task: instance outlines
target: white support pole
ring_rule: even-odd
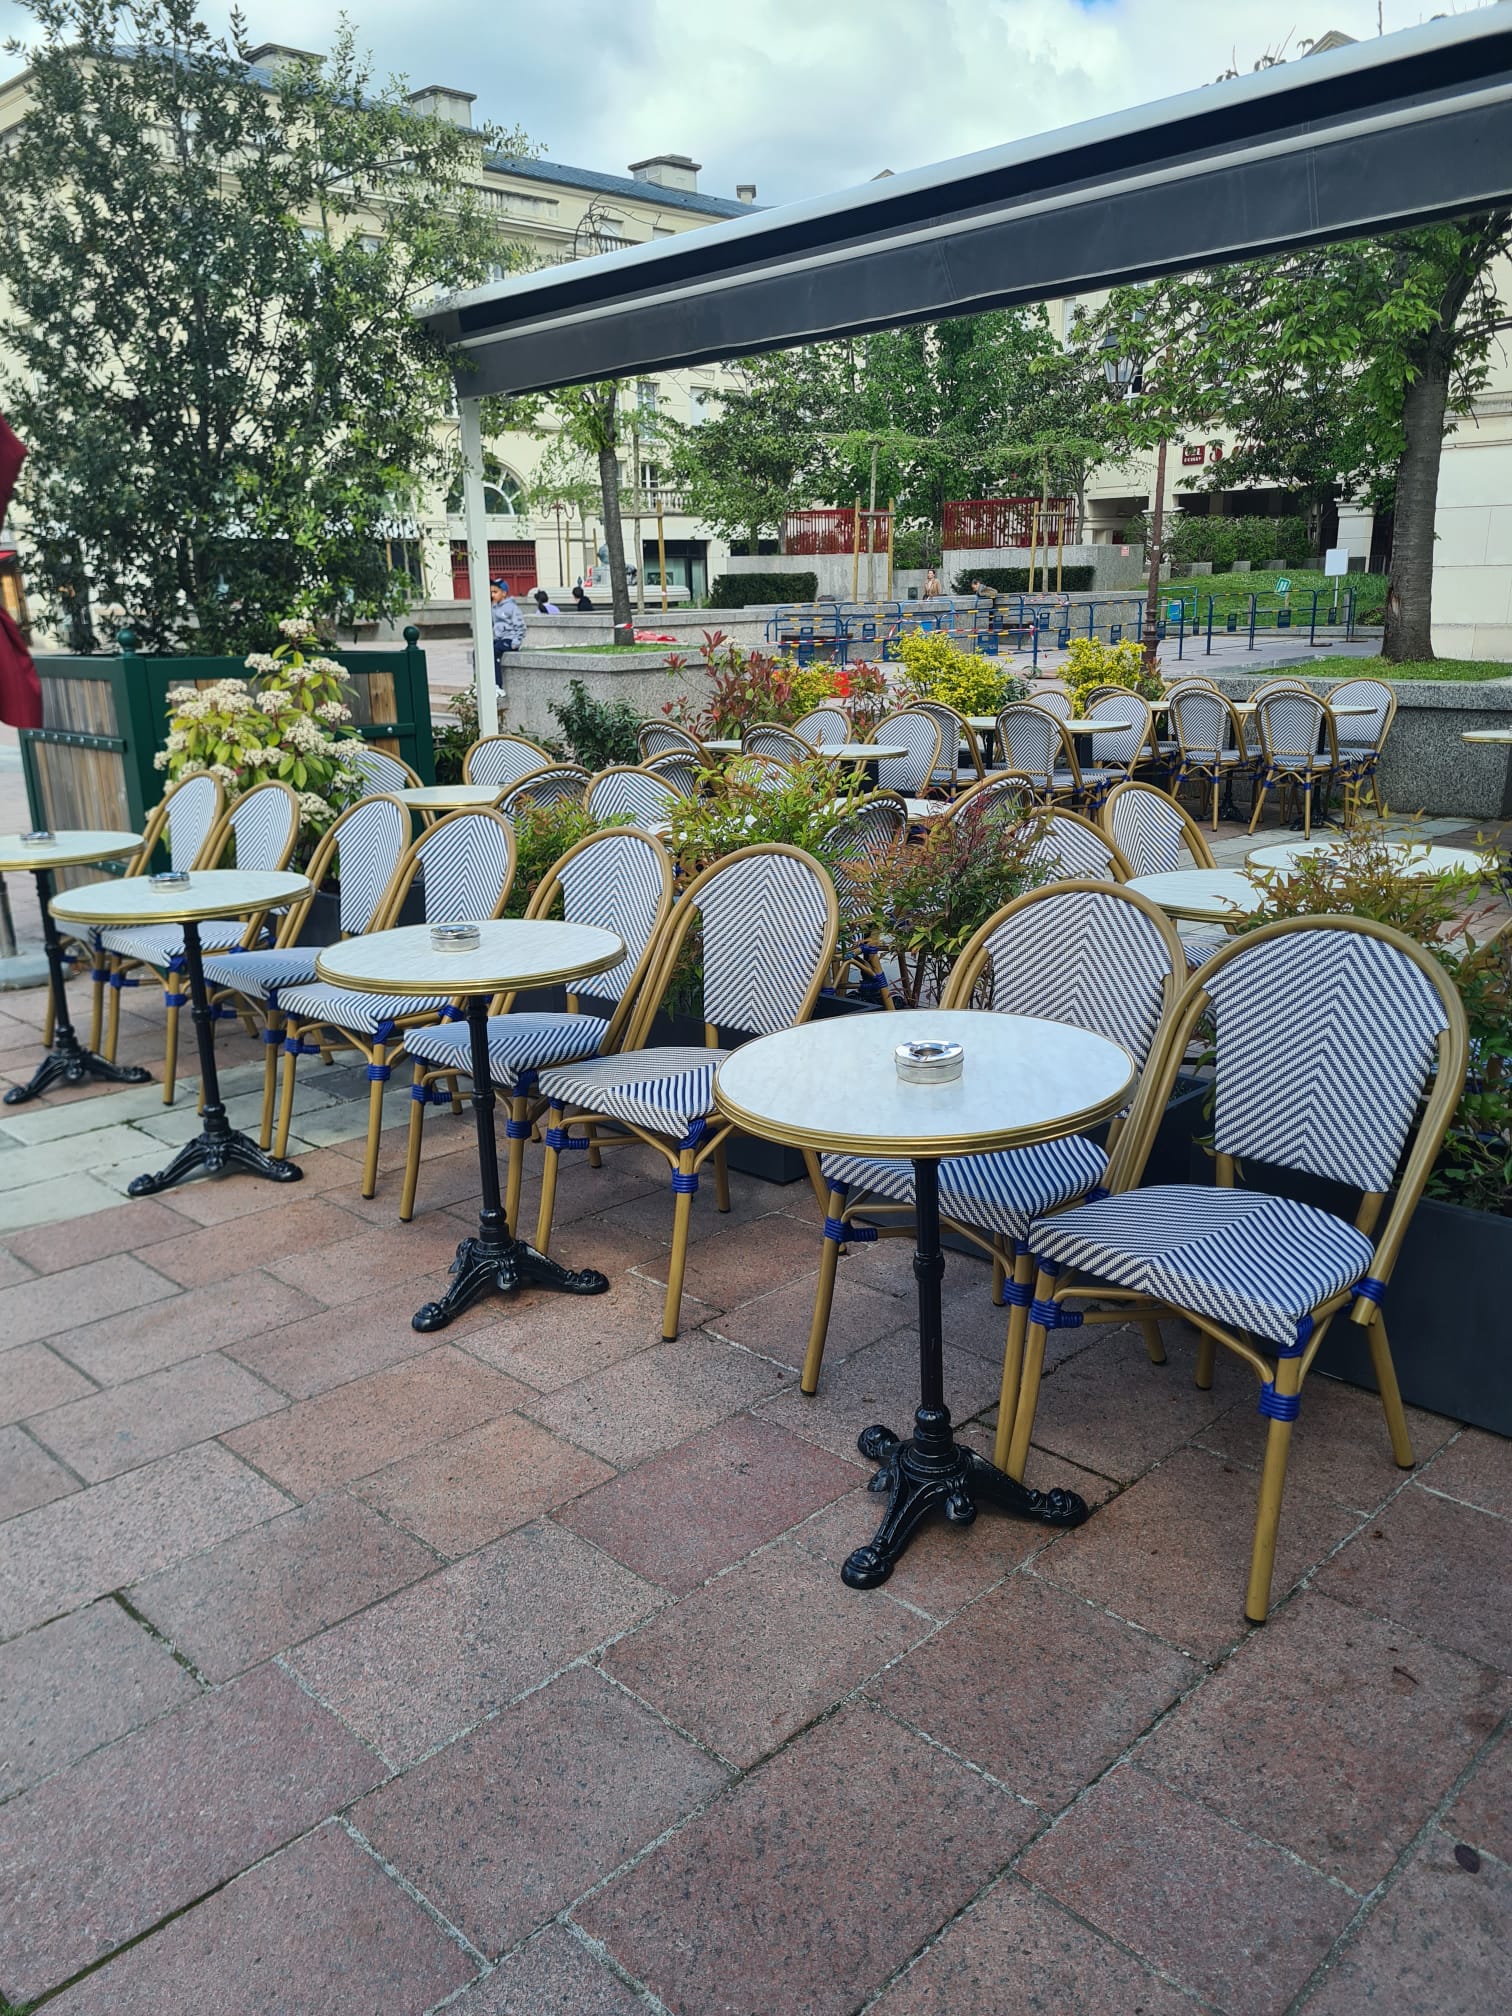
[[[486,736],[499,732],[499,695],[493,676],[492,614],[489,583],[480,399],[463,397],[459,399],[461,430],[462,482],[478,711],[479,735]]]

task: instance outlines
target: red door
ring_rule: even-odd
[[[517,597],[533,590],[538,582],[535,542],[531,541],[492,541],[488,542],[488,570],[490,579],[503,577],[510,583],[512,593]],[[470,590],[466,543],[453,540],[451,548],[453,595],[456,600],[469,600]]]

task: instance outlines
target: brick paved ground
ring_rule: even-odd
[[[875,2009],[885,2016],[1098,2015],[1505,2011],[1512,1937],[1512,1445],[1416,1414],[1417,1474],[1395,1470],[1374,1401],[1342,1386],[1312,1387],[1295,1445],[1270,1626],[1248,1632],[1240,1610],[1260,1443],[1248,1376],[1223,1363],[1211,1394],[1192,1385],[1192,1342],[1172,1325],[1163,1369],[1128,1332],[1071,1331],[1045,1385],[1030,1481],[1071,1483],[1100,1508],[1083,1530],[1055,1538],[984,1515],[971,1530],[931,1530],[882,1591],[848,1592],[835,1569],[876,1517],[854,1436],[872,1418],[904,1422],[916,1374],[907,1251],[866,1247],[844,1261],[821,1394],[796,1392],[819,1236],[810,1194],[737,1177],[728,1220],[700,1195],[683,1338],[657,1341],[670,1207],[658,1169],[637,1149],[565,1172],[559,1252],[612,1274],[606,1298],[486,1304],[437,1337],[409,1329],[474,1209],[467,1125],[435,1114],[415,1223],[397,1225],[398,1135],[375,1201],[358,1197],[355,1127],[338,1071],[311,1071],[297,1192],[240,1178],[127,1205],[119,1185],[192,1121],[193,1091],[166,1115],[157,1093],[82,1093],[6,1119],[0,1162],[0,1788],[0,1995],[72,2016],[411,2016],[444,2004],[466,2016],[776,2016]],[[950,1401],[988,1447],[1002,1330],[981,1266],[952,1259],[946,1285]],[[20,1076],[35,1055],[37,996],[0,1001],[0,1068]],[[155,1061],[160,1009],[133,997],[122,1054]],[[223,1030],[232,1070],[251,1049]]]

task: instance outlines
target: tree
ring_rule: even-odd
[[[632,621],[623,539],[619,473],[619,381],[605,380],[557,391],[549,395],[549,405],[559,417],[561,451],[576,451],[596,463],[604,521],[615,629],[628,628]]]
[[[814,480],[820,467],[819,434],[835,421],[829,352],[833,346],[810,347],[740,360],[726,366],[731,382],[712,394],[713,410],[699,424],[688,426],[663,416],[659,424],[673,475],[688,494],[689,508],[725,538],[745,538],[753,555],[764,533],[781,540],[786,513],[814,501]]]
[[[98,642],[94,609],[113,604],[149,649],[239,650],[266,640],[273,621],[295,609],[345,620],[401,610],[407,584],[388,564],[383,542],[402,526],[419,481],[440,471],[442,448],[433,427],[452,389],[445,354],[411,312],[431,291],[475,284],[510,255],[471,188],[482,146],[531,151],[523,136],[471,131],[415,114],[398,79],[380,87],[344,27],[329,56],[258,77],[240,55],[241,21],[222,39],[196,19],[194,0],[25,0],[38,23],[29,112],[14,145],[0,156],[0,279],[4,293],[2,401],[32,450],[22,496],[30,581],[80,649]]]

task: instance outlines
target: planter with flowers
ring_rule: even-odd
[[[665,661],[668,676],[686,682],[684,690],[663,705],[663,714],[703,739],[739,738],[749,727],[762,723],[790,725],[820,706],[837,705],[846,711],[861,735],[887,710],[889,689],[881,668],[867,664],[844,667],[814,663],[800,666],[795,659],[738,647],[721,631],[705,631],[696,658],[672,652]]]

